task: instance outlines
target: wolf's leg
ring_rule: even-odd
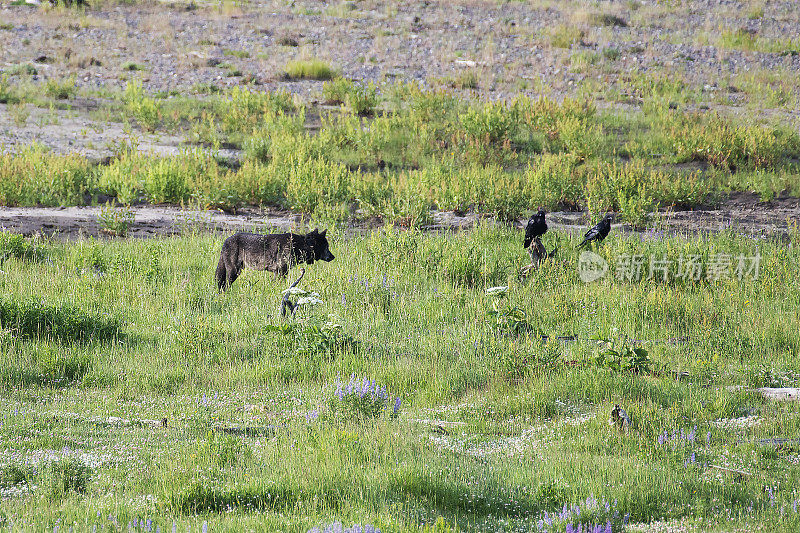
[[[242,265],[233,265],[232,268],[227,268],[227,286],[230,287],[235,280],[239,275],[242,269]]]
[[[221,256],[216,270],[215,276],[216,282],[218,286],[218,291],[221,292],[228,288],[227,279],[227,275],[224,257]]]

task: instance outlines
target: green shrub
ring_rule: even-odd
[[[797,132],[783,128],[768,128],[756,125],[736,125],[716,114],[706,115],[691,115],[675,125],[668,132],[678,159],[682,161],[704,161],[715,167],[728,170],[745,169],[775,169],[784,160],[795,157],[800,153],[800,136]]]
[[[42,337],[51,338],[66,343],[113,339],[121,335],[121,323],[114,318],[109,318],[96,314],[89,314],[70,306],[51,306],[34,299],[27,299],[19,301],[12,299],[2,299],[0,303],[0,327],[10,330],[13,334],[26,339],[36,339]]]
[[[11,257],[25,261],[37,261],[43,259],[45,254],[42,248],[36,245],[35,240],[26,239],[23,235],[14,233],[4,230],[0,231],[0,263],[6,259]]]
[[[0,75],[0,103],[5,104],[18,104],[21,100],[18,94],[11,86],[7,75],[4,73]]]
[[[45,94],[50,97],[57,99],[68,99],[72,97],[76,94],[77,90],[75,76],[62,80],[50,79],[45,82]]]
[[[627,27],[628,25],[626,21],[621,17],[617,15],[608,13],[591,13],[588,17],[588,21],[591,25],[598,26],[608,26]]]
[[[342,165],[320,158],[319,159],[286,161],[280,164],[280,168],[285,172],[287,201],[293,209],[306,213],[314,213],[317,207],[324,204],[342,203],[350,199],[349,193],[352,176],[350,171]]]
[[[78,354],[66,349],[62,346],[53,347],[44,345],[38,348],[36,354],[36,360],[37,368],[41,377],[49,382],[60,382],[65,381],[69,383],[81,380],[89,371],[92,365],[92,361],[89,355],[85,354]]]
[[[124,71],[141,71],[145,69],[145,67],[144,66],[131,61],[127,61],[122,64],[120,68]]]
[[[374,110],[378,103],[377,88],[371,81],[367,86],[355,85],[349,90],[345,98],[345,102],[350,111],[358,115],[369,115],[373,114]]]
[[[242,439],[232,435],[223,435],[213,431],[208,431],[205,440],[201,441],[197,446],[196,454],[200,462],[208,465],[212,465],[223,468],[228,468],[233,467],[252,458],[252,450]]]
[[[109,203],[102,207],[100,212],[97,217],[101,230],[112,235],[121,236],[125,236],[129,228],[135,219],[135,214],[131,211],[129,206],[122,208],[115,208]]]
[[[560,48],[570,48],[573,44],[581,42],[585,35],[584,31],[574,26],[563,24],[552,28],[549,32],[549,38],[551,45]]]
[[[475,140],[497,144],[509,140],[517,125],[518,117],[515,109],[507,107],[504,102],[491,102],[486,104],[470,106],[459,118],[461,125],[469,137]]]
[[[305,114],[301,112],[293,116],[287,114],[297,110],[292,95],[285,91],[263,92],[252,91],[235,86],[226,97],[220,100],[220,114],[223,119],[224,131],[233,132],[251,133],[258,129],[264,129],[267,124],[271,125],[275,124],[286,125],[290,123],[295,129],[302,128],[302,122]]]
[[[153,98],[146,96],[141,81],[137,81],[128,82],[123,97],[126,111],[135,118],[140,125],[149,131],[153,131],[161,119],[161,105]]]
[[[232,50],[226,49],[224,50],[223,51],[223,55],[236,57],[239,58],[248,58],[250,57],[250,53],[246,51],[242,50]]]
[[[347,96],[353,85],[353,82],[345,78],[338,78],[333,80],[324,82],[322,88],[323,100],[325,104],[334,105],[343,104]]]
[[[16,76],[23,75],[34,76],[38,74],[38,71],[32,64],[27,63],[21,64],[12,65],[3,72],[10,76]]]
[[[337,76],[337,73],[326,63],[317,59],[301,60],[290,61],[285,67],[285,71],[288,76],[293,79],[329,80]]]
[[[51,154],[39,145],[32,145],[15,154],[5,153],[0,155],[0,205],[9,206],[35,206],[84,205],[86,198],[86,194],[92,182],[92,172],[89,162],[77,154],[57,155]]]
[[[79,494],[85,493],[91,478],[91,470],[87,466],[77,459],[73,458],[64,458],[50,463],[43,472],[43,482],[41,488],[47,497],[54,500],[58,500],[73,492]]]

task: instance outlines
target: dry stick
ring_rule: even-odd
[[[714,465],[709,465],[710,468],[713,468],[721,470],[728,472],[735,473],[742,475],[746,475],[748,476],[752,475],[751,473],[746,471],[735,469],[728,468],[720,466]]]
[[[295,305],[289,299],[290,294],[288,292],[283,294],[281,302],[281,316],[284,317],[286,316],[286,309],[288,308],[291,315],[294,315],[295,309]],[[299,283],[303,277],[305,273],[305,268],[300,268],[301,274],[289,287],[289,289],[296,287]]]

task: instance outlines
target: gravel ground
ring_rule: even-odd
[[[364,0],[355,2],[282,1],[224,5],[147,2],[133,6],[95,7],[82,12],[4,5],[0,10],[5,29],[0,30],[0,65],[35,63],[41,79],[75,75],[79,87],[121,90],[130,77],[141,77],[148,91],[187,91],[202,83],[230,86],[240,84],[248,73],[267,89],[282,87],[313,100],[320,83],[309,81],[288,82],[281,77],[286,62],[299,57],[319,57],[340,70],[343,76],[357,80],[381,82],[393,78],[431,83],[471,68],[479,74],[478,92],[489,98],[502,98],[518,92],[567,94],[576,92],[578,83],[591,74],[604,83],[613,83],[617,76],[634,71],[661,71],[684,78],[690,84],[711,91],[728,91],[735,102],[740,96],[722,83],[726,77],[744,72],[779,69],[795,76],[800,70],[800,55],[733,50],[714,46],[722,31],[745,31],[785,52],[792,48],[778,43],[800,35],[800,11],[793,0],[768,2],[761,18],[753,18],[751,3],[726,0],[689,0],[674,8],[657,1],[617,3],[531,1],[509,3],[466,1],[446,2],[424,1],[389,3]],[[583,73],[569,67],[569,57],[579,51],[590,52],[612,48],[620,52],[619,58]],[[554,47],[547,31],[563,23],[583,31],[583,38],[570,49]],[[596,13],[617,15],[627,26],[604,25],[591,17]],[[141,73],[122,70],[126,62],[143,66]],[[227,77],[226,63],[240,70],[243,75]],[[287,37],[295,40],[299,46],[284,46]],[[231,52],[246,52],[250,57],[238,57]]]

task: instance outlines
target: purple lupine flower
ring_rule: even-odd
[[[623,518],[623,525],[627,525],[628,522],[630,517],[630,513],[626,513]]]
[[[177,529],[177,525],[175,521],[173,521],[172,532],[172,533],[176,533]]]
[[[573,525],[570,523],[569,522],[566,526],[566,533],[575,533],[574,530]]]
[[[709,431],[706,436],[706,444],[709,445],[710,445],[711,441],[711,432]]]
[[[208,528],[208,524],[207,521],[204,521],[202,527],[202,533],[207,533]]]
[[[603,533],[612,533],[612,527],[610,519],[609,521],[608,519],[606,523],[605,532]]]
[[[692,452],[691,457],[691,462],[693,465],[696,461],[695,452]]]
[[[397,416],[399,412],[401,405],[401,398],[397,397],[393,408],[393,416]]]
[[[659,434],[658,439],[657,438],[658,445],[663,445],[665,442],[665,438],[663,434]]]

